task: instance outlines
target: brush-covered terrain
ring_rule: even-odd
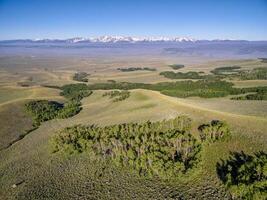
[[[103,58],[80,56],[35,56],[12,56],[0,57],[0,199],[267,199],[267,99],[266,63],[264,59],[227,59],[221,60],[197,58],[191,59],[186,58],[164,57],[107,57]]]

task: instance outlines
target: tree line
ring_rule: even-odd
[[[143,67],[144,68],[140,67],[130,67],[128,68],[117,68],[117,70],[124,72],[139,71],[156,71],[156,69],[155,68]]]
[[[177,70],[181,69],[185,67],[185,65],[179,64],[170,64],[172,65],[167,65],[170,67],[175,70]]]

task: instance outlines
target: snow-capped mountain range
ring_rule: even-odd
[[[243,43],[258,42],[262,42],[266,43],[267,41],[259,41],[237,40],[227,39],[205,40],[198,40],[187,37],[166,37],[162,36],[156,37],[142,37],[122,36],[102,36],[98,37],[77,37],[66,39],[26,39],[4,40],[0,40],[0,44],[18,44],[16,43],[22,44],[27,43],[28,44],[34,43],[47,44],[45,43],[52,44],[50,43],[57,44],[90,44],[94,43],[103,44],[107,43],[108,44],[116,44],[116,43],[120,44],[121,43],[125,44],[145,43],[143,44],[152,43],[233,43]]]
[[[186,37],[141,37],[121,36],[102,36],[98,37],[87,37],[89,38],[82,37],[78,37],[67,39],[36,39],[30,40],[32,39],[22,40],[6,40],[6,42],[10,42],[12,41],[17,42],[21,41],[22,42],[30,42],[43,43],[52,42],[71,43],[131,43],[150,42],[195,42],[196,40]]]
[[[99,36],[101,37],[89,38],[80,38],[82,37],[67,39],[67,41],[72,43],[83,42],[95,42],[108,43],[127,42],[131,43],[142,42],[194,42],[195,40],[190,38],[184,37],[139,37],[121,36]]]

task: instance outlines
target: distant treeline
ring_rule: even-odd
[[[239,66],[229,66],[225,67],[220,67],[216,68],[210,72],[216,75],[225,75],[230,74],[237,73],[239,72],[235,70],[238,70],[242,68]]]
[[[261,67],[263,68],[256,68],[252,70],[248,71],[242,71],[237,75],[240,76],[241,81],[242,80],[267,80],[267,67],[265,68]]]
[[[173,64],[168,66],[175,70],[177,70],[185,67],[185,65],[179,64]]]
[[[145,89],[159,91],[163,94],[170,96],[185,98],[186,97],[197,96],[205,98],[219,97],[223,97],[229,95],[234,95],[243,94],[251,92],[267,91],[267,87],[263,87],[241,88],[234,88],[232,83],[224,81],[218,80],[200,80],[196,81],[188,81],[166,82],[158,83],[154,84],[136,83],[123,82],[103,83],[99,83],[87,85],[89,90],[110,90],[117,89],[122,90],[141,89]]]
[[[213,70],[211,72],[219,77],[224,78],[233,78],[243,80],[267,80],[267,67],[253,68],[255,69],[249,70],[241,70],[241,67],[237,66],[230,66],[228,67],[222,67],[216,68]]]
[[[176,73],[172,71],[163,71],[165,72],[161,72],[160,75],[162,75],[167,78],[172,79],[204,79],[207,77],[203,75],[201,75],[200,76],[198,72],[191,71],[187,72],[182,73],[184,72],[178,72]]]
[[[267,87],[262,86],[247,88],[235,88],[233,83],[221,80],[215,79],[203,80],[193,81],[189,80],[185,81],[169,82],[164,82],[152,84],[123,82],[110,81],[106,83],[84,84],[74,84],[66,85],[62,87],[52,86],[44,86],[54,88],[63,89],[62,94],[67,97],[69,96],[69,91],[72,95],[76,95],[76,98],[80,99],[79,95],[85,95],[92,90],[121,90],[144,89],[158,91],[166,95],[170,96],[183,98],[196,96],[204,98],[223,97],[230,95],[237,95],[249,93],[256,93],[256,96],[261,96],[254,99],[262,100],[266,100]],[[234,97],[231,99],[240,99],[244,99],[244,97]],[[251,94],[248,99],[248,100],[252,99]]]
[[[235,100],[267,100],[267,89],[265,86],[264,88],[260,88],[255,91],[257,93],[253,94],[248,94],[243,96],[233,97],[230,99]]]
[[[117,68],[117,70],[124,72],[139,71],[156,71],[156,69],[155,68],[143,67],[145,68],[137,67],[130,67],[128,68]]]
[[[207,75],[203,75],[201,72],[201,76],[199,72],[192,71],[186,72],[181,72],[165,71],[160,73],[160,75],[162,75],[170,79],[202,79],[211,80],[228,78],[232,79],[249,80],[267,80],[267,67],[255,68],[251,70],[241,70],[241,66],[227,66],[225,67],[218,67],[211,71],[212,74]]]
[[[78,72],[74,74],[73,79],[73,80],[81,82],[88,82],[88,80],[87,76],[90,75],[85,72]]]
[[[140,175],[149,176],[158,176],[162,178],[171,178],[184,173],[196,166],[199,161],[199,153],[201,149],[201,143],[190,133],[191,127],[191,119],[184,116],[180,116],[173,119],[158,122],[132,123],[114,125],[102,127],[94,126],[84,126],[80,125],[66,128],[59,132],[52,140],[53,148],[53,152],[63,151],[69,154],[89,151],[89,157],[97,159],[109,159],[116,165],[132,169]],[[207,135],[201,142],[215,142],[220,139],[229,132],[225,132],[227,125],[223,122],[218,122],[217,124],[213,123],[209,126],[216,126],[218,127],[207,129],[203,134]],[[210,137],[214,140],[209,140]]]
[[[267,63],[267,58],[258,58],[262,61],[260,62]]]

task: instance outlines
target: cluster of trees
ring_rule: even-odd
[[[229,127],[225,122],[217,120],[212,120],[210,123],[206,124],[204,124],[198,127],[199,133],[200,131],[200,135],[201,141],[203,141],[214,142],[227,137],[230,136],[230,129]]]
[[[114,91],[105,92],[102,96],[104,96],[102,97],[109,96],[109,98],[113,99],[113,103],[114,102],[122,101],[130,97],[130,92],[126,90],[123,90],[121,91],[116,90]]]
[[[143,67],[144,68],[138,67],[130,67],[128,68],[117,68],[117,70],[124,72],[139,71],[156,71],[156,69],[155,68]]]
[[[185,67],[185,65],[179,64],[173,64],[168,66],[175,70],[178,70]]]
[[[235,199],[267,199],[267,154],[263,152],[258,152],[253,155],[248,155],[243,152],[240,153],[236,152],[232,153],[229,159],[221,162],[222,163],[217,163],[217,172],[219,177],[222,181],[230,190],[232,194]]]
[[[237,73],[239,72],[235,70],[238,70],[242,68],[239,66],[229,66],[225,67],[220,67],[216,68],[210,72],[216,75],[228,75],[226,74],[230,75],[229,74]]]
[[[202,76],[197,72],[191,71],[183,73],[184,72],[177,72],[177,73],[170,71],[163,71],[165,72],[161,72],[160,75],[162,75],[167,78],[172,79],[204,79],[205,77],[206,76]]]
[[[73,79],[73,80],[81,82],[88,82],[88,80],[87,76],[90,75],[85,72],[78,72],[74,74]]]
[[[175,176],[180,173],[184,173],[195,165],[198,160],[198,154],[200,150],[200,145],[194,137],[189,132],[191,125],[191,120],[183,115],[174,119],[160,122],[146,122],[141,124],[133,123],[113,125],[104,127],[90,126],[82,126],[80,125],[64,129],[52,139],[53,147],[54,152],[63,151],[70,153],[78,152],[89,151],[91,156],[95,156],[98,158],[111,159],[116,165],[129,167],[137,172],[141,175],[149,176],[154,175],[164,178]]]
[[[92,93],[93,92],[89,90],[87,85],[83,83],[78,83],[80,84],[71,84],[65,85],[60,88],[63,91],[59,94],[65,97],[70,100],[75,101],[79,101],[86,97],[90,96]]]
[[[77,125],[72,127],[68,127],[62,130],[56,135],[52,139],[53,152],[64,152],[68,154],[79,153],[87,151],[90,158],[103,159],[111,160],[115,165],[125,167],[132,169],[140,175],[149,176],[158,176],[162,178],[169,178],[175,176],[180,173],[185,173],[199,162],[199,153],[201,149],[203,141],[208,142],[214,142],[223,138],[229,131],[228,127],[224,122],[216,121],[211,121],[212,128],[208,128],[203,125],[200,131],[201,139],[201,143],[190,133],[191,129],[191,119],[185,116],[179,116],[173,119],[154,122],[148,121],[144,123],[129,123],[113,125],[103,127],[99,127],[94,125],[89,126]]]

